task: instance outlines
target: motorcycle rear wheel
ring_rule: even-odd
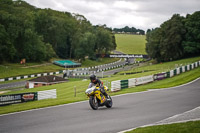
[[[90,97],[89,102],[91,107],[93,110],[97,110],[98,108],[98,102],[96,98],[97,97],[91,96]]]

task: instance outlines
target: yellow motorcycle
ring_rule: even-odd
[[[92,86],[94,87],[88,88],[85,92],[86,94],[89,98],[89,103],[91,107],[93,110],[97,110],[98,108],[98,107],[102,106],[106,106],[107,108],[111,108],[113,103],[111,97],[108,95],[107,99],[106,96],[104,96],[100,90],[100,88],[96,86]],[[109,91],[108,87],[104,86],[104,88],[106,92]]]

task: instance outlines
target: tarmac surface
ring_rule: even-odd
[[[200,106],[198,107],[193,109],[180,114],[175,115],[171,117],[165,119],[152,124],[145,125],[138,127],[133,128],[126,130],[118,132],[119,133],[124,133],[128,131],[131,131],[138,128],[145,127],[160,125],[172,124],[177,123],[184,123],[190,121],[200,121]]]
[[[0,84],[0,90],[11,88],[20,87],[24,86],[22,87],[24,87],[26,83],[26,81],[15,81],[17,82],[3,84]]]
[[[107,75],[112,75],[123,70],[127,70],[127,69],[132,67],[130,66],[124,66],[126,67],[122,67],[111,70],[109,70],[101,72],[98,72],[94,75],[97,75],[98,77],[109,76]],[[1,84],[0,85],[0,91],[6,89],[18,87],[24,87],[26,83],[26,81],[16,81],[16,82]],[[120,61],[120,62],[106,66],[101,67],[101,69],[114,66],[119,65],[125,64],[123,63],[126,61]],[[87,71],[85,70],[81,71],[79,71],[79,73],[83,73]],[[57,76],[63,77],[63,74],[61,74]],[[89,75],[88,75],[84,77],[89,77]]]
[[[61,133],[65,132],[76,133],[114,133],[147,125],[153,124],[158,122],[160,123],[175,120],[180,121],[185,120],[196,119],[200,118],[199,114],[200,98],[200,78],[194,81],[185,85],[180,86],[171,88],[163,89],[159,89],[142,92],[126,94],[121,95],[112,97],[114,103],[112,108],[108,110],[105,106],[95,111],[90,108],[88,101],[86,101],[75,103],[45,108],[26,111],[4,115],[0,115],[0,133],[36,133],[34,132],[42,133]]]

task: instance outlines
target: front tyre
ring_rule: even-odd
[[[89,102],[91,107],[93,110],[97,110],[98,108],[98,102],[96,98],[97,97],[91,96],[90,97]]]
[[[107,108],[111,108],[113,104],[112,99],[109,95],[105,105]]]

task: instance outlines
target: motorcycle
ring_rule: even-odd
[[[92,86],[94,87],[88,88],[85,92],[86,94],[89,98],[89,103],[91,107],[93,110],[97,110],[98,108],[98,107],[102,106],[106,106],[107,108],[111,108],[113,103],[111,97],[108,95],[107,99],[106,96],[104,96],[100,90],[100,88],[96,86]],[[106,92],[109,91],[108,87],[104,86],[104,88]]]

